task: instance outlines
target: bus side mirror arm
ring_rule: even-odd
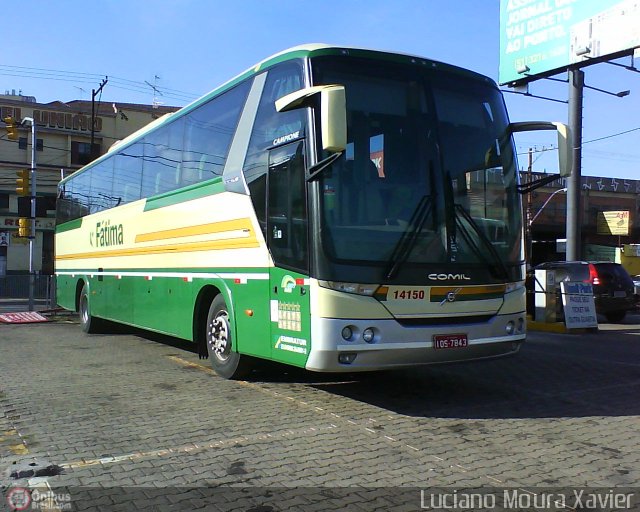
[[[306,88],[296,91],[276,100],[275,107],[278,112],[284,112],[308,106],[311,99],[320,94],[320,113],[322,146],[324,150],[336,153],[342,153],[346,148],[347,141],[346,118],[346,98],[344,86],[340,85],[320,85]]]
[[[568,126],[559,122],[535,121],[529,122],[516,122],[509,125],[505,134],[505,139],[508,139],[513,133],[522,132],[544,130],[556,130],[558,134],[558,152],[559,177],[567,177],[571,175],[573,170],[573,143],[570,130]]]

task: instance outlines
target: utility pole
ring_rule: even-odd
[[[36,236],[36,161],[37,149],[36,126],[35,120],[30,117],[25,117],[21,123],[31,122],[31,166],[29,176],[29,192],[30,206],[28,239],[29,243],[29,290],[28,307],[29,311],[34,311],[35,280],[34,265],[34,243]]]
[[[566,261],[581,260],[581,234],[580,230],[582,213],[581,208],[581,170],[582,136],[583,95],[584,81],[584,72],[579,69],[569,69],[569,107],[568,124],[573,137],[573,154],[574,166],[572,174],[567,179],[566,247]]]
[[[531,228],[532,220],[532,192],[530,189],[527,194],[527,205],[526,220],[527,224],[526,231],[527,239],[526,237],[527,248],[526,259],[528,264],[532,267],[532,226]],[[529,148],[528,153],[527,181],[527,185],[532,184],[532,166],[533,162],[532,153],[533,153],[532,148]]]
[[[92,103],[91,126],[91,139],[90,152],[92,159],[96,156],[94,153],[95,126],[95,97],[101,92],[103,88],[108,82],[108,77],[106,77],[101,83],[98,89],[92,89]]]

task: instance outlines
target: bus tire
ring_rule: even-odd
[[[79,302],[78,309],[81,328],[86,333],[91,334],[100,333],[101,320],[91,315],[88,285],[85,284],[82,289],[79,298]]]
[[[222,295],[217,295],[213,300],[208,311],[205,336],[207,351],[213,370],[220,376],[226,379],[239,379],[245,376],[249,373],[250,369],[247,356],[243,356],[235,350],[229,317],[228,309]]]

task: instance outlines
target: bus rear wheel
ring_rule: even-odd
[[[101,329],[101,320],[92,316],[91,313],[89,297],[89,290],[87,285],[85,284],[81,291],[79,299],[79,307],[78,309],[81,328],[86,333],[90,334],[99,333]]]
[[[217,295],[213,300],[209,308],[206,327],[206,342],[208,355],[213,369],[218,375],[226,379],[238,379],[247,375],[250,369],[246,356],[242,356],[235,350],[229,317],[228,309],[222,295]]]

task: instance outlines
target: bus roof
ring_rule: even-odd
[[[300,58],[327,55],[348,55],[358,57],[417,64],[454,73],[469,79],[480,80],[497,87],[496,82],[486,76],[464,68],[414,55],[371,49],[342,46],[335,46],[322,43],[311,43],[291,47],[268,57],[182,108],[175,112],[168,113],[155,120],[123,139],[114,142],[106,153],[59,182],[64,183],[85,169],[92,167],[110,156],[113,150],[120,149],[127,146],[151,131],[177,117],[182,117],[201,105],[229,89],[241,81],[254,75],[269,67],[284,61]]]

